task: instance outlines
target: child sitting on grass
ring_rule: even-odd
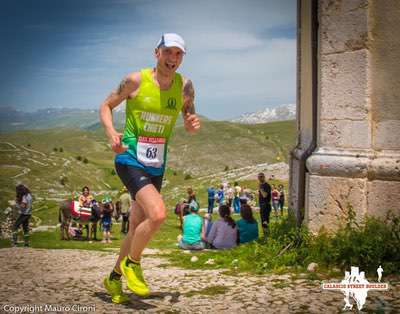
[[[186,250],[201,250],[205,247],[203,242],[201,238],[201,235],[203,223],[202,219],[198,213],[199,208],[197,203],[195,201],[191,201],[190,205],[189,203],[190,214],[184,216],[183,225],[183,234],[182,238],[179,242],[179,248]]]

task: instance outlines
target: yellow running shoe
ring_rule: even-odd
[[[137,295],[142,297],[147,296],[151,293],[144,279],[142,271],[140,264],[130,263],[128,267],[126,264],[128,257],[126,257],[120,262],[120,267],[121,271],[127,282],[127,286],[131,291]]]
[[[124,303],[130,301],[130,299],[128,295],[122,293],[122,284],[121,280],[117,280],[115,279],[111,280],[108,275],[104,280],[103,282],[105,287],[107,291],[111,296],[112,302],[118,304]]]

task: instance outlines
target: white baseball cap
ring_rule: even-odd
[[[159,48],[163,46],[168,47],[177,47],[181,49],[184,53],[186,53],[186,49],[185,42],[181,36],[175,33],[166,33],[164,34],[163,34],[157,45],[157,48]]]

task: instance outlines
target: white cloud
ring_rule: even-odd
[[[64,75],[65,80],[84,82],[86,89],[95,91],[85,103],[101,103],[101,98],[109,92],[102,89],[114,88],[122,77],[129,72],[148,66],[153,66],[155,61],[153,51],[161,33],[174,31],[182,35],[187,42],[188,50],[181,71],[193,80],[196,90],[198,111],[213,118],[221,118],[237,116],[244,112],[254,111],[269,105],[295,102],[295,80],[296,44],[295,39],[276,38],[270,35],[266,37],[266,30],[291,25],[295,28],[296,1],[238,0],[196,1],[173,0],[169,1],[149,1],[123,0],[118,3],[129,11],[129,19],[122,18],[114,23],[120,27],[115,31],[112,22],[107,28],[99,27],[86,34],[87,40],[65,50],[73,60],[87,60],[87,65],[72,66]],[[115,12],[104,7],[95,11],[95,15],[108,16],[110,20],[115,20]],[[42,73],[51,75],[59,71],[48,69]],[[61,64],[59,69],[61,73],[65,66]]]

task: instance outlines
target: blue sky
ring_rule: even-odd
[[[196,107],[198,112],[211,118],[222,119],[234,117],[246,112],[295,102],[296,32],[296,0],[277,1],[259,0],[172,0],[168,1],[152,0],[35,0],[2,0],[0,14],[0,31],[2,42],[0,53],[0,106],[11,106],[27,111],[50,107],[66,107],[97,108],[109,93],[127,73],[155,65],[154,48],[163,32],[177,32],[186,40],[187,54],[179,71],[193,80],[196,91]]]

